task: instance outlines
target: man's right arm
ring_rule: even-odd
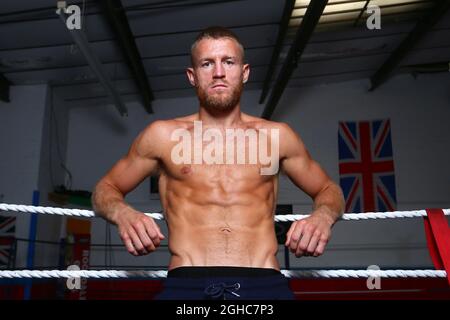
[[[160,141],[160,130],[163,125],[159,122],[154,122],[143,131],[135,140],[129,150],[126,156],[119,160],[112,168],[97,184],[93,192],[92,201],[95,213],[118,226],[120,235],[128,251],[134,255],[145,254],[154,251],[164,237],[153,219],[134,209],[124,201],[125,195],[131,191],[147,177],[158,171],[160,155],[158,148],[159,143],[151,143],[154,141]]]

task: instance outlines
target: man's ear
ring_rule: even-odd
[[[193,68],[191,67],[190,67],[186,69],[186,74],[188,78],[190,83],[191,83],[191,85],[195,87],[196,86],[196,82]]]
[[[250,72],[250,65],[248,64],[244,64],[243,67],[243,83],[246,83],[248,80]]]

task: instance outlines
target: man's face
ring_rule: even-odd
[[[233,109],[239,102],[243,87],[243,83],[247,81],[249,74],[249,66],[243,63],[243,53],[237,42],[230,38],[223,38],[217,39],[207,38],[199,41],[194,49],[193,56],[193,67],[187,69],[187,74],[190,82],[196,89],[201,106],[212,111],[224,112]]]

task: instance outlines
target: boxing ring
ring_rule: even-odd
[[[345,213],[340,220],[344,221],[357,220],[422,218],[424,222],[427,243],[430,255],[435,269],[402,270],[349,270],[345,269],[331,270],[280,270],[284,275],[292,280],[302,279],[302,287],[318,287],[323,291],[316,291],[307,298],[321,297],[336,298],[331,289],[337,286],[326,282],[335,279],[395,279],[405,281],[415,279],[422,282],[422,286],[427,287],[434,286],[438,289],[430,297],[450,299],[450,229],[445,216],[450,215],[450,209],[428,209],[424,210],[383,212],[353,213]],[[166,278],[167,270],[0,270],[0,279],[127,279],[134,281],[140,281],[144,279],[152,279],[156,280]],[[89,218],[96,217],[95,213],[89,210],[23,205],[0,203],[0,211],[22,213],[34,213],[58,216],[67,216]],[[274,220],[278,222],[286,222],[300,220],[309,216],[307,215],[292,214],[288,215],[275,215]],[[159,213],[144,213],[156,220],[164,219],[163,215]],[[300,283],[295,282],[291,286],[294,292]],[[347,282],[347,288],[356,288],[352,282]],[[396,295],[394,291],[394,296],[401,297],[401,289]],[[161,289],[161,285],[156,285],[156,291]],[[300,295],[295,295],[299,298],[304,298]],[[426,294],[421,296],[427,298]]]

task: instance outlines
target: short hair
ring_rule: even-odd
[[[241,51],[242,55],[242,62],[244,62],[245,56],[244,51],[244,47],[236,34],[230,30],[224,27],[218,26],[212,26],[202,30],[197,36],[195,40],[191,46],[191,62],[194,66],[193,56],[193,52],[200,41],[204,39],[210,38],[215,39],[228,38],[232,39],[236,41]]]

